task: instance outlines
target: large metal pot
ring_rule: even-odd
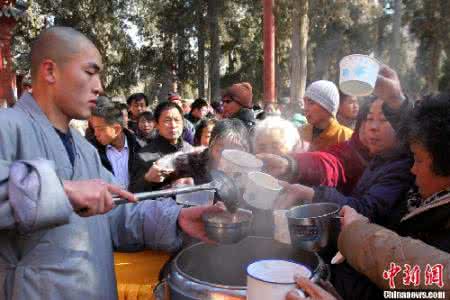
[[[226,299],[231,300],[246,299],[246,267],[251,263],[257,260],[270,258],[275,259],[284,259],[298,262],[306,266],[314,272],[314,279],[327,276],[327,269],[318,255],[314,253],[292,249],[290,245],[282,244],[269,238],[259,237],[248,237],[237,244],[231,245],[212,245],[200,243],[194,245],[181,251],[171,263],[171,269],[167,281],[166,300],[200,300]]]
[[[337,241],[339,220],[338,214],[340,209],[339,205],[332,203],[316,203],[312,204],[307,204],[295,207],[289,210],[287,214],[288,223],[292,245],[297,248],[307,251],[311,251],[318,252],[326,247],[335,245]]]

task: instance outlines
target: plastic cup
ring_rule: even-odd
[[[282,189],[282,185],[279,185],[278,180],[270,175],[260,172],[249,172],[248,175],[248,179],[246,187],[244,196],[244,200],[251,206],[256,208],[265,210],[272,209],[274,201],[275,201]]]
[[[342,58],[339,64],[340,66],[340,73],[339,86],[341,91],[346,94],[352,96],[368,96],[373,92],[380,67],[379,63],[376,59],[366,55],[358,54],[354,54]]]
[[[261,170],[263,166],[263,162],[256,157],[252,154],[243,151],[232,149],[225,149],[222,153],[222,161],[223,171],[227,174],[233,178],[240,188],[245,188],[247,181],[247,177],[249,172],[257,171]]]

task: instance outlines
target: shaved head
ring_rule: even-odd
[[[98,95],[102,92],[101,72],[103,68],[101,55],[96,47],[86,36],[72,28],[66,27],[52,27],[41,32],[32,46],[31,57],[32,66],[31,71],[33,86],[32,95],[54,125],[61,130],[68,130],[68,125],[71,119],[86,119],[90,117],[91,110],[95,108]]]
[[[31,75],[33,80],[36,76],[42,62],[48,59],[54,61],[57,65],[62,64],[67,61],[71,57],[81,52],[83,48],[90,46],[96,48],[94,44],[84,35],[73,28],[56,26],[43,30],[32,44],[31,55]]]

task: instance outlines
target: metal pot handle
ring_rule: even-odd
[[[326,279],[328,276],[328,266],[327,268],[326,264],[319,264],[319,265],[317,268],[313,273],[310,279],[312,282],[317,283],[318,283],[320,279]]]
[[[156,300],[170,300],[165,297],[166,295],[166,289],[167,283],[165,279],[164,279],[157,283],[153,290],[153,299]]]
[[[329,273],[328,267],[324,264],[319,264],[318,268],[313,272],[311,277],[310,278],[310,279],[312,282],[317,284],[318,283],[320,279],[325,279],[328,277]],[[295,290],[298,294],[301,297],[305,298],[307,294],[306,293],[303,289],[297,288]]]

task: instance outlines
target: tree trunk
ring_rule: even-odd
[[[290,91],[291,101],[298,101],[303,102],[303,98],[306,86],[307,72],[307,54],[308,32],[308,0],[296,0],[294,6],[293,26],[292,45],[290,56],[291,74],[291,80]]]
[[[221,2],[220,0],[208,0],[208,21],[210,38],[211,44],[210,55],[209,78],[211,89],[211,101],[216,101],[220,99],[220,66],[221,48],[219,36],[219,6]]]
[[[450,29],[450,2],[447,0],[440,0],[441,12],[441,20],[443,24],[442,28],[446,28],[448,29],[446,30],[442,30],[442,35],[441,39],[443,43],[443,47],[446,54],[447,60],[447,64],[449,60],[450,62],[450,30],[448,30],[449,27]],[[450,82],[447,82],[445,86],[450,87]],[[449,76],[450,74],[443,74],[445,77],[445,75]],[[447,90],[450,92],[450,89]]]
[[[426,21],[425,25],[426,31],[421,42],[426,46],[425,53],[426,60],[425,69],[425,76],[427,83],[427,92],[434,92],[438,90],[439,84],[440,56],[443,48],[439,33],[442,29],[439,25],[439,20],[436,15],[436,11],[440,10],[439,2],[435,1],[424,1],[424,9]]]
[[[442,49],[442,44],[440,43],[435,43],[429,46],[431,46],[431,47],[429,55],[430,62],[430,66],[428,71],[427,74],[427,80],[429,87],[430,92],[437,92],[439,89],[439,81],[440,61]]]
[[[283,86],[282,74],[281,65],[279,61],[282,54],[282,52],[280,48],[280,43],[276,42],[275,45],[275,93],[279,99],[282,94],[283,96],[284,84]]]
[[[402,9],[402,5],[401,0],[395,0],[395,5],[394,10],[395,8],[393,19],[392,42],[392,50],[390,58],[390,64],[393,69],[398,70],[400,65],[401,42],[401,29]]]
[[[205,45],[207,30],[207,28],[204,17],[204,0],[199,0],[198,3],[197,18],[198,16],[198,31],[197,35],[198,43],[198,68],[197,72],[198,78],[198,97],[206,97],[205,90]]]
[[[384,33],[386,30],[387,25],[389,20],[384,10],[385,5],[385,1],[381,0],[382,1],[379,1],[380,5],[382,8],[382,16],[379,17],[377,21],[376,30],[376,44],[375,55],[378,57],[382,57],[385,46],[385,38]]]

